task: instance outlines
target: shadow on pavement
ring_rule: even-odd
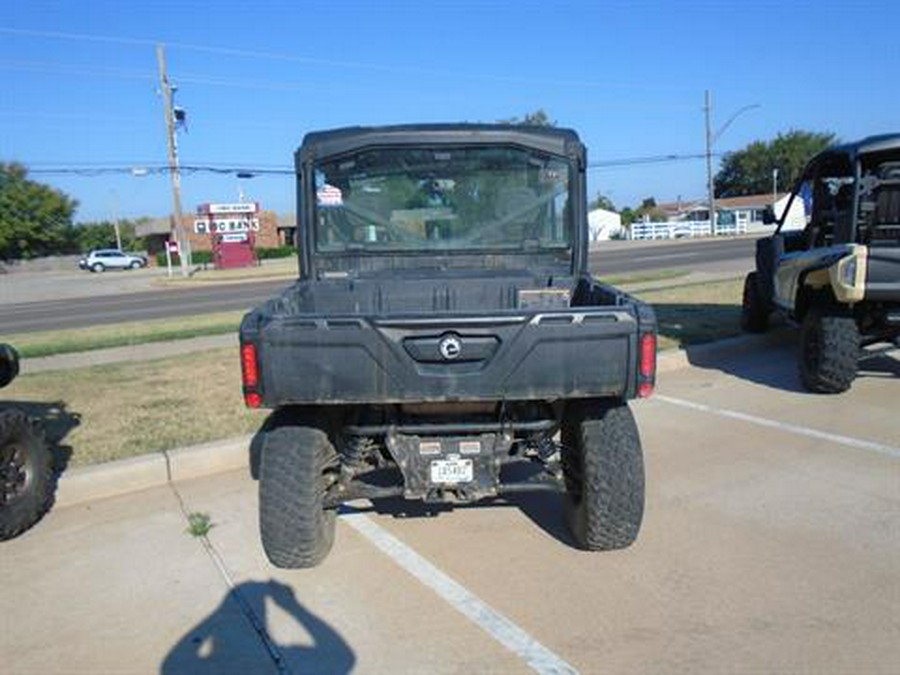
[[[685,350],[689,361],[693,367],[718,370],[726,374],[760,385],[783,391],[813,396],[819,396],[804,389],[799,372],[799,331],[788,329],[776,330],[758,338],[758,344],[748,347],[746,343],[729,350],[728,341],[707,345],[690,346]],[[877,346],[865,350],[859,360],[858,378],[887,377],[900,377],[900,351],[892,347]]]
[[[716,370],[752,383],[783,391],[806,394],[801,381],[796,358],[796,347],[781,335],[767,340],[761,339],[759,345],[749,348],[745,346],[730,351],[726,344],[689,346],[685,351],[692,367]]]
[[[566,546],[574,547],[575,543],[570,534],[565,523],[563,509],[563,495],[559,493],[541,491],[519,493],[468,504],[455,504],[427,503],[417,500],[405,500],[401,498],[386,498],[372,500],[369,507],[344,507],[355,513],[375,513],[400,519],[413,518],[434,518],[454,510],[517,508],[538,527],[551,537]]]
[[[303,606],[290,586],[271,579],[266,582],[256,581],[244,582],[228,592],[218,607],[180,639],[167,655],[160,668],[161,675],[191,675],[209,673],[258,673],[260,655],[267,656],[271,663],[271,672],[317,673],[341,674],[350,673],[356,662],[356,655],[338,632]],[[277,634],[291,634],[286,644],[279,644],[275,639],[267,608],[273,603],[290,617],[293,623],[287,628],[279,624]],[[236,614],[241,625],[235,627]]]

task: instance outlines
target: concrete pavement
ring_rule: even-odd
[[[813,396],[799,390],[791,341],[731,357],[711,351],[692,357],[695,366],[662,374],[659,397],[634,404],[645,448],[648,493],[644,528],[635,547],[612,554],[588,554],[573,549],[563,526],[559,498],[536,494],[507,503],[428,512],[391,502],[341,517],[333,554],[315,570],[283,572],[268,566],[258,544],[255,486],[244,469],[175,483],[120,497],[55,509],[33,531],[0,546],[0,572],[7,581],[0,597],[0,658],[9,672],[439,672],[528,672],[527,662],[428,583],[441,573],[464,589],[468,599],[490,609],[568,667],[584,673],[737,672],[894,673],[900,660],[900,426],[896,413],[899,355],[873,357],[850,392],[836,397]],[[186,535],[186,512],[208,512],[215,523],[206,541]],[[407,551],[431,566],[430,578],[413,577]],[[380,547],[386,537],[405,548]],[[358,528],[361,517],[375,529]]]

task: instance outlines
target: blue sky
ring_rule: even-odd
[[[732,150],[792,128],[835,132],[844,140],[897,129],[900,92],[894,85],[900,66],[900,2],[644,2],[430,1],[338,2],[48,2],[7,2],[0,20],[0,161],[20,161],[36,171],[57,166],[164,164],[166,151],[154,42],[165,42],[171,80],[178,86],[177,103],[188,111],[188,132],[179,134],[180,158],[185,165],[290,167],[293,153],[306,131],[347,125],[448,121],[493,121],[544,108],[560,124],[580,131],[592,162],[704,152],[703,90],[712,90],[715,129],[745,105],[761,105],[738,116],[717,142],[716,151]],[[100,176],[36,174],[32,177],[61,188],[80,202],[76,220],[166,214],[172,207],[167,177]],[[589,173],[589,193],[603,192],[620,208],[652,195],[660,202],[704,195],[705,165],[702,160],[597,168]],[[294,185],[290,176],[260,176],[242,180],[230,175],[190,174],[183,177],[184,210],[208,201],[236,201],[240,189],[267,208],[283,213],[294,209]]]

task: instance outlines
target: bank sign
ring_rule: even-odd
[[[258,205],[255,203],[211,203],[206,206],[205,212],[211,214],[232,214],[255,213],[258,211]]]

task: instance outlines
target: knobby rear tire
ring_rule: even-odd
[[[622,549],[632,544],[638,535],[643,517],[645,492],[644,471],[641,442],[632,413],[624,402],[587,401],[570,404],[562,428],[563,466],[566,482],[565,509],[568,526],[578,546],[586,550],[599,551]]]
[[[853,317],[839,312],[814,308],[807,313],[803,320],[801,335],[800,374],[804,386],[811,392],[830,394],[840,393],[849,389],[857,374],[861,343],[859,330]]]
[[[311,568],[322,562],[332,548],[335,532],[336,510],[323,508],[324,493],[328,485],[328,470],[335,465],[337,454],[325,433],[318,429],[282,422],[265,432],[261,453],[259,487],[261,541],[266,554],[272,564],[281,568]]]

